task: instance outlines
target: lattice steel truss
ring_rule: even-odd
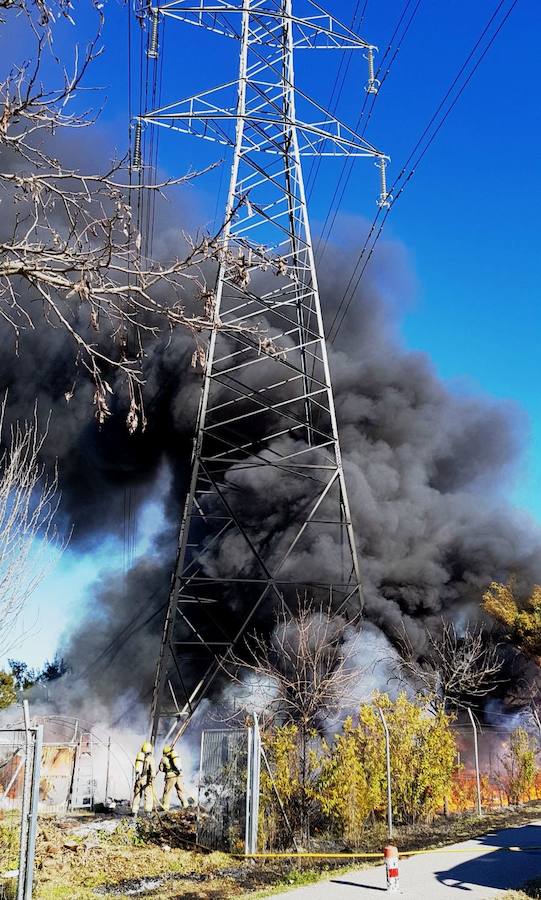
[[[336,610],[359,609],[361,598],[359,567],[342,464],[301,163],[302,156],[372,157],[383,176],[379,202],[386,203],[385,168],[387,157],[294,86],[294,51],[304,49],[363,50],[368,57],[368,91],[375,91],[373,47],[310,0],[303,0],[308,13],[304,18],[292,13],[292,0],[202,0],[198,3],[177,0],[149,10],[149,58],[158,58],[160,22],[167,16],[240,41],[239,79],[140,116],[136,128],[158,125],[232,147],[233,157],[224,225],[219,237],[219,264],[213,297],[214,321],[241,328],[229,334],[217,329],[210,335],[192,459],[192,474],[181,526],[178,552],[160,653],[152,707],[152,738],[167,730],[167,742],[175,741],[256,616],[267,616],[277,601],[292,603],[301,591],[332,602]]]

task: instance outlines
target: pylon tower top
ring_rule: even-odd
[[[229,146],[232,150],[230,182],[222,228],[217,239],[219,261],[212,301],[215,328],[209,339],[192,459],[191,479],[181,525],[178,552],[159,658],[152,707],[152,736],[176,740],[204,697],[215,689],[231,655],[255,623],[270,627],[276,603],[294,604],[301,591],[333,606],[337,613],[361,608],[360,572],[343,469],[301,162],[303,156],[371,157],[383,167],[387,157],[295,86],[294,71],[295,50],[313,49],[365,50],[368,54],[370,91],[375,48],[310,0],[300,0],[293,11],[292,0],[202,0],[198,3],[177,0],[151,7],[148,56],[155,61],[159,54],[159,29],[168,17],[239,40],[239,78],[165,106],[141,112],[137,127],[159,126]],[[298,118],[297,100],[311,117]],[[302,5],[307,15],[296,15]]]

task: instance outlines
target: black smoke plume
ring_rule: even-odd
[[[379,271],[399,284],[408,278],[394,247],[382,246],[370,278],[366,279],[346,325],[330,352],[335,394],[349,493],[362,567],[366,619],[390,639],[402,621],[421,653],[425,625],[436,627],[441,615],[478,620],[481,594],[490,581],[516,577],[525,590],[541,577],[541,537],[533,522],[506,504],[502,489],[511,479],[527,431],[520,410],[512,405],[450,390],[437,376],[425,355],[404,350],[396,333],[396,313],[389,310],[378,289]],[[62,511],[66,524],[74,523],[72,550],[88,549],[109,535],[122,533],[128,491],[133,516],[140,511],[164,462],[173,476],[164,507],[164,528],[151,551],[125,575],[103,577],[93,586],[89,611],[59,649],[72,671],[63,684],[72,704],[82,702],[90,689],[114,720],[133,704],[149,699],[176,544],[178,524],[187,483],[192,434],[201,380],[190,364],[193,349],[190,338],[179,330],[169,339],[149,341],[145,363],[147,431],[128,435],[120,390],[116,414],[100,428],[92,415],[92,387],[74,362],[73,349],[62,331],[45,326],[22,335],[18,357],[14,355],[9,329],[1,331],[0,384],[9,389],[10,417],[28,415],[37,399],[41,413],[52,412],[46,451],[50,465],[58,457],[62,492]],[[320,271],[323,309],[328,323],[345,288],[343,275],[351,266],[351,254],[336,249]],[[283,503],[278,483],[272,487]]]

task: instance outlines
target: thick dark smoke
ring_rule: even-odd
[[[330,356],[350,499],[362,565],[367,619],[389,636],[402,620],[421,651],[424,629],[443,614],[474,619],[480,615],[480,594],[490,581],[516,576],[524,588],[541,579],[541,537],[531,521],[505,504],[502,489],[510,480],[526,433],[521,411],[511,405],[450,390],[437,376],[425,355],[404,350],[396,334],[396,317],[381,296],[378,272],[385,270],[386,288],[394,278],[394,288],[409,279],[395,248],[388,244],[380,249],[378,259]],[[58,457],[62,490],[62,509],[66,522],[74,525],[72,551],[97,543],[110,534],[121,535],[128,490],[135,515],[149,494],[164,461],[173,475],[164,511],[164,529],[151,552],[125,576],[105,577],[95,583],[86,615],[60,649],[72,669],[68,687],[73,700],[89,689],[111,712],[111,720],[122,713],[122,704],[148,699],[175,550],[177,527],[185,489],[200,379],[190,366],[192,347],[189,338],[179,330],[170,341],[154,341],[147,347],[147,431],[131,437],[126,432],[121,400],[118,413],[100,429],[92,418],[91,386],[73,362],[73,349],[62,332],[45,326],[23,336],[18,358],[13,355],[8,329],[1,333],[0,384],[9,388],[10,415],[27,416],[37,398],[42,414],[52,411],[47,454]],[[328,322],[344,289],[343,274],[352,266],[348,251],[335,251],[332,264],[325,264],[321,273],[322,300]],[[303,549],[305,566],[314,568],[320,548]],[[274,490],[278,503],[284,502],[279,483],[266,485],[265,491]],[[64,395],[75,384],[73,399],[67,404]],[[258,486],[250,485],[250,497],[255,498]]]

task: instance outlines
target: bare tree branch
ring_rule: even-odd
[[[36,410],[32,421],[18,422],[11,427],[7,448],[0,458],[0,651],[5,652],[13,646],[17,624],[28,600],[56,561],[63,547],[54,523],[59,501],[56,473],[47,477],[39,460],[40,452],[48,432],[39,430]],[[4,399],[0,414],[0,435],[2,431],[6,399]]]
[[[156,261],[145,256],[142,238],[135,225],[130,199],[134,191],[161,193],[168,187],[189,182],[203,173],[193,170],[181,178],[150,184],[143,171],[142,183],[133,187],[124,161],[114,162],[107,170],[83,173],[56,158],[55,152],[66,130],[89,128],[97,117],[92,110],[79,111],[78,99],[88,70],[99,55],[103,15],[100,2],[95,4],[98,23],[96,35],[84,50],[75,47],[73,63],[64,67],[53,50],[54,23],[59,16],[71,18],[72,5],[66,0],[0,0],[0,9],[24,17],[35,40],[34,60],[16,65],[0,85],[0,202],[5,213],[0,235],[0,316],[12,328],[17,349],[21,330],[36,327],[38,315],[53,327],[62,327],[73,342],[75,358],[94,382],[96,415],[101,423],[110,414],[108,399],[113,390],[106,376],[120,375],[129,388],[128,427],[132,430],[145,424],[142,396],[145,338],[179,327],[186,328],[194,339],[193,365],[205,365],[205,339],[210,330],[244,331],[259,351],[272,355],[278,352],[270,339],[240,325],[225,327],[215,314],[214,294],[206,279],[221,264],[232,282],[246,287],[254,268],[269,267],[282,272],[283,260],[267,258],[265,249],[248,245],[235,253],[224,244],[224,227],[212,236],[205,234],[191,239],[179,232],[179,253],[172,259]],[[56,64],[57,84],[51,85],[50,60]]]
[[[345,705],[351,705],[360,676],[356,656],[357,621],[347,622],[333,614],[332,608],[317,606],[305,596],[301,600],[294,616],[284,603],[277,612],[272,634],[268,639],[256,633],[246,639],[245,655],[233,657],[232,672],[238,683],[245,684],[245,674],[253,676],[258,705],[263,708],[265,722],[298,723],[306,731],[321,727],[327,719],[336,717]]]
[[[442,619],[437,633],[426,627],[425,632],[426,647],[420,658],[405,629],[396,637],[400,656],[400,678],[409,682],[431,698],[433,706],[446,709],[463,707],[473,700],[487,696],[500,681],[498,677],[503,665],[498,644],[494,644],[482,628],[468,626],[459,631],[454,623]]]

